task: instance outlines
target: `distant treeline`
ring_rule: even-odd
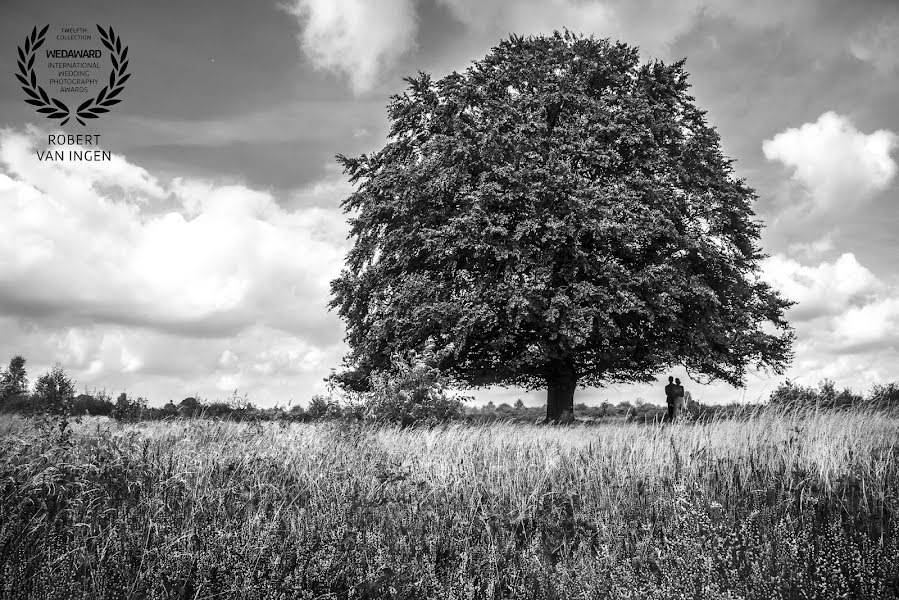
[[[199,417],[240,420],[274,420],[303,421],[338,419],[393,422],[405,425],[460,420],[478,422],[501,420],[531,422],[543,420],[545,407],[526,407],[521,399],[512,404],[491,402],[478,407],[451,393],[449,384],[435,368],[420,364],[400,364],[396,374],[378,376],[370,392],[357,394],[314,395],[306,406],[258,408],[245,397],[234,395],[227,401],[205,401],[198,397],[187,397],[177,403],[170,401],[162,407],[150,407],[144,397],[135,397],[123,392],[114,397],[104,391],[76,394],[74,383],[59,364],[36,380],[33,390],[29,389],[24,357],[15,356],[6,369],[0,369],[0,412],[14,412],[24,414],[43,414],[60,417],[107,416],[124,421],[149,420],[183,417]],[[682,418],[693,420],[748,415],[767,408],[830,410],[848,408],[899,409],[899,383],[876,385],[866,396],[847,389],[838,390],[833,381],[825,380],[816,387],[799,385],[789,381],[782,383],[770,396],[767,403],[708,405],[694,401],[687,395]],[[666,407],[638,400],[615,404],[604,402],[596,407],[577,403],[574,416],[581,422],[599,421],[655,422],[664,419]]]

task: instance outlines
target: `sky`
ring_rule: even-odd
[[[694,397],[707,402],[760,401],[786,378],[810,386],[827,377],[859,391],[899,378],[899,234],[899,151],[899,2],[843,1],[562,0],[160,0],[150,3],[131,1],[2,0],[0,102],[0,362],[22,353],[32,380],[57,362],[85,389],[143,396],[154,406],[193,395],[212,400],[244,395],[259,406],[301,404],[325,390],[324,380],[345,353],[343,324],[327,307],[330,280],[338,274],[350,243],[340,203],[352,190],[333,157],[375,151],[386,142],[388,98],[404,89],[403,78],[422,70],[438,77],[463,69],[510,34],[541,34],[563,29],[640,46],[642,59],[686,60],[693,94],[719,133],[738,174],[759,194],[754,210],[765,224],[763,276],[796,305],[787,314],[796,331],[795,361],[784,377],[751,372],[743,389],[691,381],[681,369],[674,370]],[[85,127],[71,123],[62,128],[34,111],[16,79],[17,49],[34,27],[86,27],[96,36],[96,23],[111,27],[129,48],[130,76],[118,105]],[[51,133],[95,133],[112,160],[100,162],[39,161]],[[662,401],[661,383],[578,390],[575,402]],[[474,391],[478,401],[544,403],[545,392],[500,388]]]

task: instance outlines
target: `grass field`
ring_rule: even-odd
[[[433,429],[393,429],[335,423],[255,424],[191,420],[124,425],[103,419],[85,419],[65,442],[35,420],[6,416],[0,423],[0,597],[5,598],[826,598],[899,598],[899,420],[868,411],[801,415],[771,411],[743,420],[661,426],[631,424],[561,427],[497,424],[486,426],[454,425]]]

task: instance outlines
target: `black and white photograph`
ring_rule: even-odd
[[[668,600],[899,599],[899,0],[776,0],[0,0],[0,594],[0,600],[372,600]]]

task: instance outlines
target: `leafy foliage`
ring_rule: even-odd
[[[899,383],[895,382],[891,382],[886,384],[878,384],[873,387],[870,397],[870,402],[874,407],[893,409],[899,408]]]
[[[25,367],[26,363],[26,359],[19,355],[15,355],[10,361],[7,369],[0,371],[0,404],[12,397],[27,393],[28,389],[27,371]]]
[[[826,409],[858,407],[885,396],[885,391],[889,388],[881,387],[875,387],[871,397],[868,401],[861,395],[849,389],[837,390],[835,383],[831,380],[825,379],[819,383],[817,388],[801,385],[788,380],[781,384],[771,395],[769,401],[771,405],[790,408],[821,408]]]
[[[102,391],[97,391],[92,394],[84,393],[75,397],[72,407],[72,415],[108,416],[112,415],[115,408],[115,406],[107,394]]]
[[[125,392],[121,392],[117,398],[111,414],[113,418],[119,421],[135,421],[139,420],[147,402],[142,397],[136,398],[131,397]]]
[[[202,405],[199,399],[195,397],[185,397],[179,404],[180,408],[185,412],[191,414],[197,412],[201,409]]]
[[[693,372],[740,385],[751,363],[780,373],[791,356],[792,331],[782,316],[789,304],[759,278],[760,224],[753,219],[754,191],[734,176],[731,161],[722,154],[718,135],[689,95],[684,62],[639,64],[638,50],[625,44],[558,33],[547,37],[510,37],[466,70],[435,81],[426,73],[407,79],[408,89],[389,104],[390,142],[372,155],[337,157],[357,189],[344,201],[354,242],[341,275],[332,282],[332,304],[347,324],[348,368],[365,376],[392,368],[392,356],[431,345],[442,358],[438,367],[451,377],[473,386],[496,384],[548,389],[570,405],[576,384],[585,385],[653,380],[659,369],[680,363]]]
[[[72,406],[75,395],[75,387],[74,383],[60,364],[56,364],[46,373],[38,378],[35,383],[34,398],[44,414],[55,417],[65,417],[71,414]]]
[[[391,370],[373,373],[371,377],[371,391],[363,394],[364,418],[374,421],[396,423],[405,426],[416,424],[435,424],[458,418],[463,414],[463,399],[454,395],[451,389],[452,383],[433,363],[433,354],[420,356],[413,353],[408,358],[394,357]]]
[[[329,396],[317,394],[312,397],[305,413],[312,419],[333,418],[340,417],[342,413],[340,405],[335,399]]]

